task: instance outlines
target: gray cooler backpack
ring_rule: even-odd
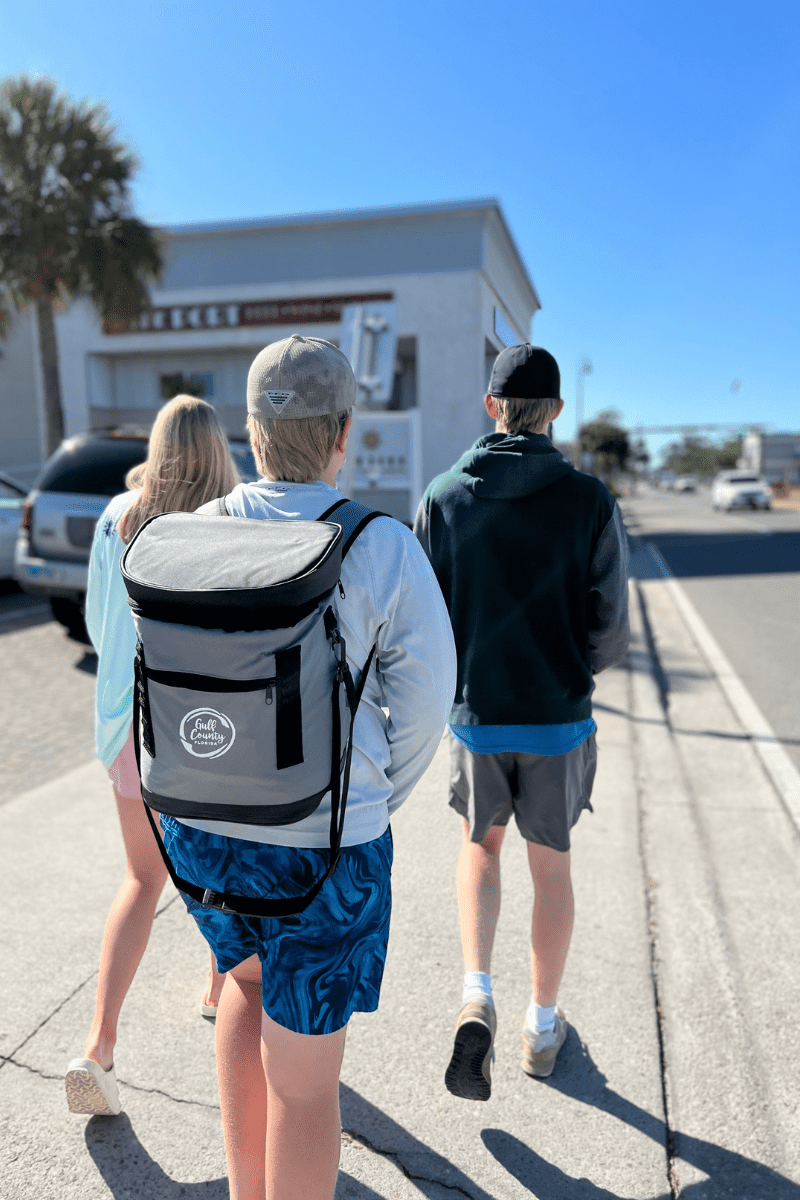
[[[344,598],[340,577],[342,561],[363,527],[381,514],[349,500],[339,500],[317,520],[218,519],[227,512],[223,498],[216,514],[165,513],[146,520],[125,551],[121,567],[138,636],[135,670],[133,730],[145,808],[174,886],[199,903],[225,912],[258,917],[287,917],[306,910],[338,863],[345,814],[356,713],[376,647],[372,647],[356,687],[348,663],[333,598],[336,588]],[[213,891],[178,876],[157,833],[151,810],[177,818],[229,822],[258,826],[288,825],[308,817],[331,792],[330,857],[324,874],[302,897],[252,898]]]

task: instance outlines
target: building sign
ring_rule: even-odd
[[[243,302],[214,302],[198,304],[162,306],[147,309],[134,319],[110,318],[104,321],[105,334],[168,332],[312,323],[340,323],[345,305],[394,300],[392,292],[371,294],[247,301]]]

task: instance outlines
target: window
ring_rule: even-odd
[[[199,373],[185,374],[181,372],[165,374],[160,375],[160,395],[163,400],[168,400],[180,394],[186,394],[206,400],[212,399],[214,395],[214,375],[210,373]]]

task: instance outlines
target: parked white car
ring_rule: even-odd
[[[697,481],[695,477],[690,475],[681,475],[673,482],[672,490],[676,492],[693,492],[697,490]]]
[[[5,474],[0,474],[0,581],[12,578],[14,571],[14,550],[21,521],[24,502],[27,492],[23,485]]]
[[[772,491],[765,479],[754,472],[745,470],[728,470],[719,473],[712,484],[711,495],[712,508],[728,510],[748,507],[762,509],[770,508],[772,500]]]

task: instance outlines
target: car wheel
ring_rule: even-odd
[[[68,599],[52,597],[50,601],[51,612],[55,620],[66,628],[72,636],[80,640],[88,641],[82,607],[74,601]]]

